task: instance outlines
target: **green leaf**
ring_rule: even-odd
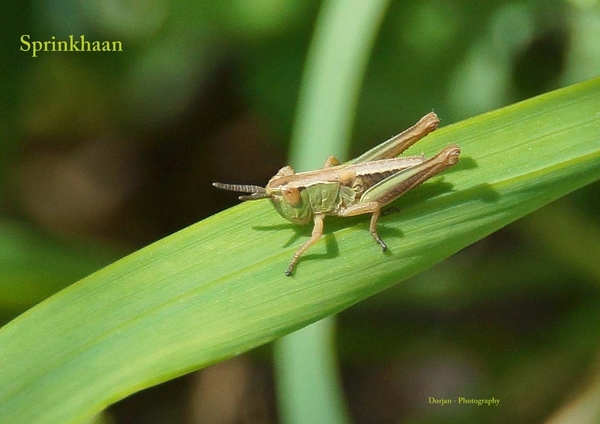
[[[412,153],[422,148],[428,156],[450,143],[459,143],[463,152],[460,163],[440,178],[416,189],[398,202],[401,212],[381,218],[380,233],[391,250],[385,255],[369,236],[367,217],[326,220],[326,236],[303,257],[292,279],[283,276],[290,257],[310,232],[310,228],[295,227],[279,218],[266,201],[243,203],[172,235],[118,261],[49,298],[0,329],[0,421],[4,423],[74,423],[92,415],[108,405],[136,391],[240,353],[267,342],[345,308],[435,264],[460,249],[553,200],[600,178],[600,78],[547,94],[443,128],[428,136]]]

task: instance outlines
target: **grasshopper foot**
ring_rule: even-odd
[[[382,250],[382,252],[385,252],[387,250],[387,246],[383,240],[381,239],[377,233],[372,233],[372,235],[375,241],[381,246]]]
[[[289,277],[292,276],[293,271],[295,267],[297,261],[294,257],[294,259],[289,265],[285,273],[285,275]]]

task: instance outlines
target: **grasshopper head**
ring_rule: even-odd
[[[285,166],[279,170],[277,174],[271,178],[265,189],[268,196],[277,212],[284,218],[294,223],[303,225],[311,221],[313,215],[308,192],[305,188],[297,184],[295,171],[289,166]]]
[[[250,194],[238,196],[241,201],[264,199],[269,198],[277,212],[284,218],[294,223],[301,224],[307,224],[312,218],[312,210],[309,205],[307,190],[290,187],[286,184],[281,185],[277,183],[273,184],[275,177],[269,182],[266,188],[253,185],[232,184],[220,183],[216,182],[212,185],[220,189]]]
[[[268,184],[266,189],[270,196],[270,199],[274,207],[282,217],[296,224],[305,224],[311,221],[312,217],[312,210],[307,190],[303,188],[297,188],[284,184],[286,185],[271,187]]]

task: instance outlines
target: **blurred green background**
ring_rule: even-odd
[[[271,0],[189,1],[185,0],[95,1],[47,0],[3,3],[0,138],[0,318],[2,324],[57,291],[121,256],[236,203],[235,197],[211,188],[212,180],[264,184],[285,162],[306,54],[321,2],[313,0]],[[463,251],[433,269],[340,314],[337,324],[339,364],[350,414],[355,423],[526,423],[599,422],[600,260],[600,185],[594,184],[544,208]],[[356,114],[352,150],[355,155],[407,127],[433,108],[445,125],[600,74],[600,2],[592,0],[550,1],[546,0],[477,2],[429,0],[417,2],[390,1],[369,65]],[[110,408],[102,419],[115,423],[278,423],[269,346],[132,396]],[[87,40],[120,40],[123,52],[39,52],[37,57],[20,50],[22,34],[40,41],[84,35]],[[500,398],[500,406],[441,406],[428,404],[428,398]],[[597,413],[590,422],[572,418],[581,409]]]

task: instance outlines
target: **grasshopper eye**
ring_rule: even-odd
[[[295,207],[301,204],[302,198],[300,194],[300,189],[293,187],[282,187],[281,192],[284,199],[286,203],[293,207]]]

